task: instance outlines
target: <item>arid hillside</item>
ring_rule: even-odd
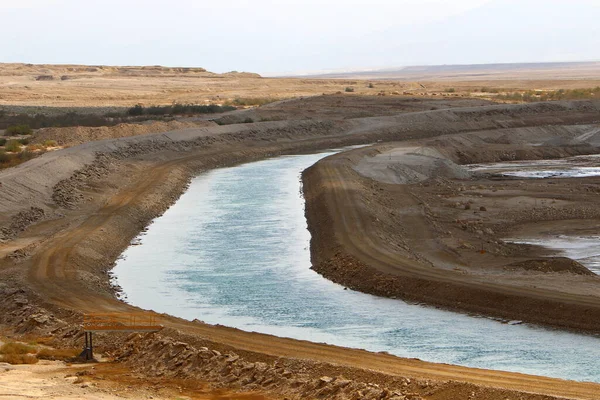
[[[146,105],[159,105],[176,103],[223,103],[237,99],[240,106],[259,104],[267,99],[284,99],[342,92],[347,95],[379,95],[396,96],[407,95],[425,97],[470,97],[495,98],[498,94],[529,90],[551,91],[600,87],[600,66],[596,63],[582,67],[575,66],[558,70],[549,68],[538,71],[525,68],[516,68],[502,74],[487,70],[475,73],[462,70],[455,72],[428,68],[424,70],[414,69],[403,70],[400,75],[393,73],[342,74],[318,77],[286,78],[266,78],[254,73],[238,72],[219,74],[209,72],[202,68],[133,67],[13,64],[0,64],[0,106],[114,107],[129,107],[139,103]]]

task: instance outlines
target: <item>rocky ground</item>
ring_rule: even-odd
[[[136,309],[117,300],[108,274],[116,258],[151,220],[166,210],[183,193],[191,176],[208,169],[287,153],[311,151],[353,144],[411,140],[411,145],[431,147],[442,154],[449,150],[468,150],[468,146],[437,146],[420,140],[463,140],[486,143],[484,139],[516,131],[530,136],[538,131],[575,132],[597,122],[600,104],[592,102],[567,102],[535,105],[456,107],[387,116],[390,104],[381,107],[387,111],[364,118],[274,121],[194,128],[91,142],[49,153],[19,166],[0,172],[1,280],[0,323],[14,334],[54,335],[58,342],[70,345],[81,342],[81,313],[107,311],[128,312]],[[240,331],[161,315],[164,330],[152,336],[98,336],[99,351],[146,375],[174,379],[208,381],[217,386],[262,393],[279,398],[453,399],[458,398],[506,399],[596,398],[597,385],[435,364]],[[355,187],[373,205],[354,207],[366,218],[382,224],[384,231],[376,231],[371,240],[387,240],[385,229],[389,229],[390,210],[379,206],[390,198],[407,201],[404,197],[389,197],[388,188],[406,186],[385,184],[361,176],[351,167],[363,157],[362,153],[344,153],[329,160],[351,175],[340,188]],[[415,193],[407,197],[443,230],[442,222],[434,219],[442,206],[458,213],[455,203],[469,200],[440,197],[430,204],[414,197],[430,198],[429,189],[438,188],[438,179],[414,183]],[[392,250],[401,254],[417,254],[397,230]],[[329,244],[322,236],[328,232],[311,222],[316,252]],[[447,194],[469,193],[470,185],[460,190],[461,183],[442,181]],[[308,205],[320,200],[319,184],[306,186]],[[479,233],[456,222],[452,236]],[[500,143],[488,154],[512,154],[512,147]],[[331,222],[330,208],[323,206],[317,214],[323,223]],[[343,114],[336,99],[324,113]],[[367,155],[385,154],[386,147],[365,150]],[[596,151],[591,143],[576,150],[582,153]],[[347,275],[354,272],[352,264],[339,264]],[[430,255],[426,253],[410,262],[421,263]],[[387,286],[388,277],[377,277],[383,289]],[[456,273],[459,280],[470,275]],[[464,243],[474,241],[465,235]]]

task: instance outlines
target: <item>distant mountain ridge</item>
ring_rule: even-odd
[[[221,74],[214,73],[198,67],[167,67],[158,65],[148,66],[118,66],[96,65],[58,64],[37,64],[15,63],[0,63],[0,75],[7,76],[21,76],[25,75],[40,76],[52,77],[52,79],[58,79],[65,77],[93,75],[122,76],[138,76],[142,77],[159,76],[176,76],[180,75],[204,77],[225,76],[250,77],[257,78],[261,76],[255,73],[241,72],[233,71]]]
[[[384,69],[320,73],[302,75],[303,77],[341,79],[386,79],[409,80],[432,80],[461,79],[467,80],[478,79],[513,79],[517,78],[528,79],[563,79],[600,78],[600,61],[582,61],[580,62],[552,62],[530,63],[514,63],[435,65],[419,65]]]

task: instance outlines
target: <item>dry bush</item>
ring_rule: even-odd
[[[28,145],[26,148],[27,151],[35,151],[44,150],[45,148],[43,145],[39,144],[30,144],[32,145]]]
[[[54,140],[45,140],[42,145],[45,147],[55,147],[57,146],[57,142]]]
[[[2,356],[2,361],[11,364],[15,365],[20,364],[36,364],[39,360],[35,355],[29,354],[6,354]]]
[[[55,340],[56,339],[52,336],[41,336],[30,334],[25,334],[21,339],[22,341],[34,346],[37,345],[41,345],[52,346]]]
[[[54,360],[66,361],[71,359],[77,356],[81,352],[77,349],[54,349],[44,348],[37,353],[37,358],[47,360],[51,360],[56,361]]]
[[[6,343],[0,347],[0,354],[7,355],[22,355],[30,353],[35,353],[35,348],[31,346],[22,343],[10,342],[11,343]]]
[[[269,97],[261,98],[250,98],[252,97],[244,98],[237,97],[232,100],[227,100],[222,104],[225,106],[260,106],[268,104],[274,102],[282,100],[283,99],[277,98],[267,98]]]

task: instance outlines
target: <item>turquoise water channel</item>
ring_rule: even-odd
[[[470,316],[373,296],[349,290],[328,281],[310,269],[309,234],[306,224],[300,178],[301,171],[333,152],[309,155],[286,156],[229,168],[213,170],[195,178],[184,195],[126,250],[113,271],[116,283],[122,287],[128,302],[137,306],[186,318],[281,336],[389,353],[429,361],[534,374],[575,380],[600,382],[600,338],[546,329],[525,324],[512,325],[484,318]]]

